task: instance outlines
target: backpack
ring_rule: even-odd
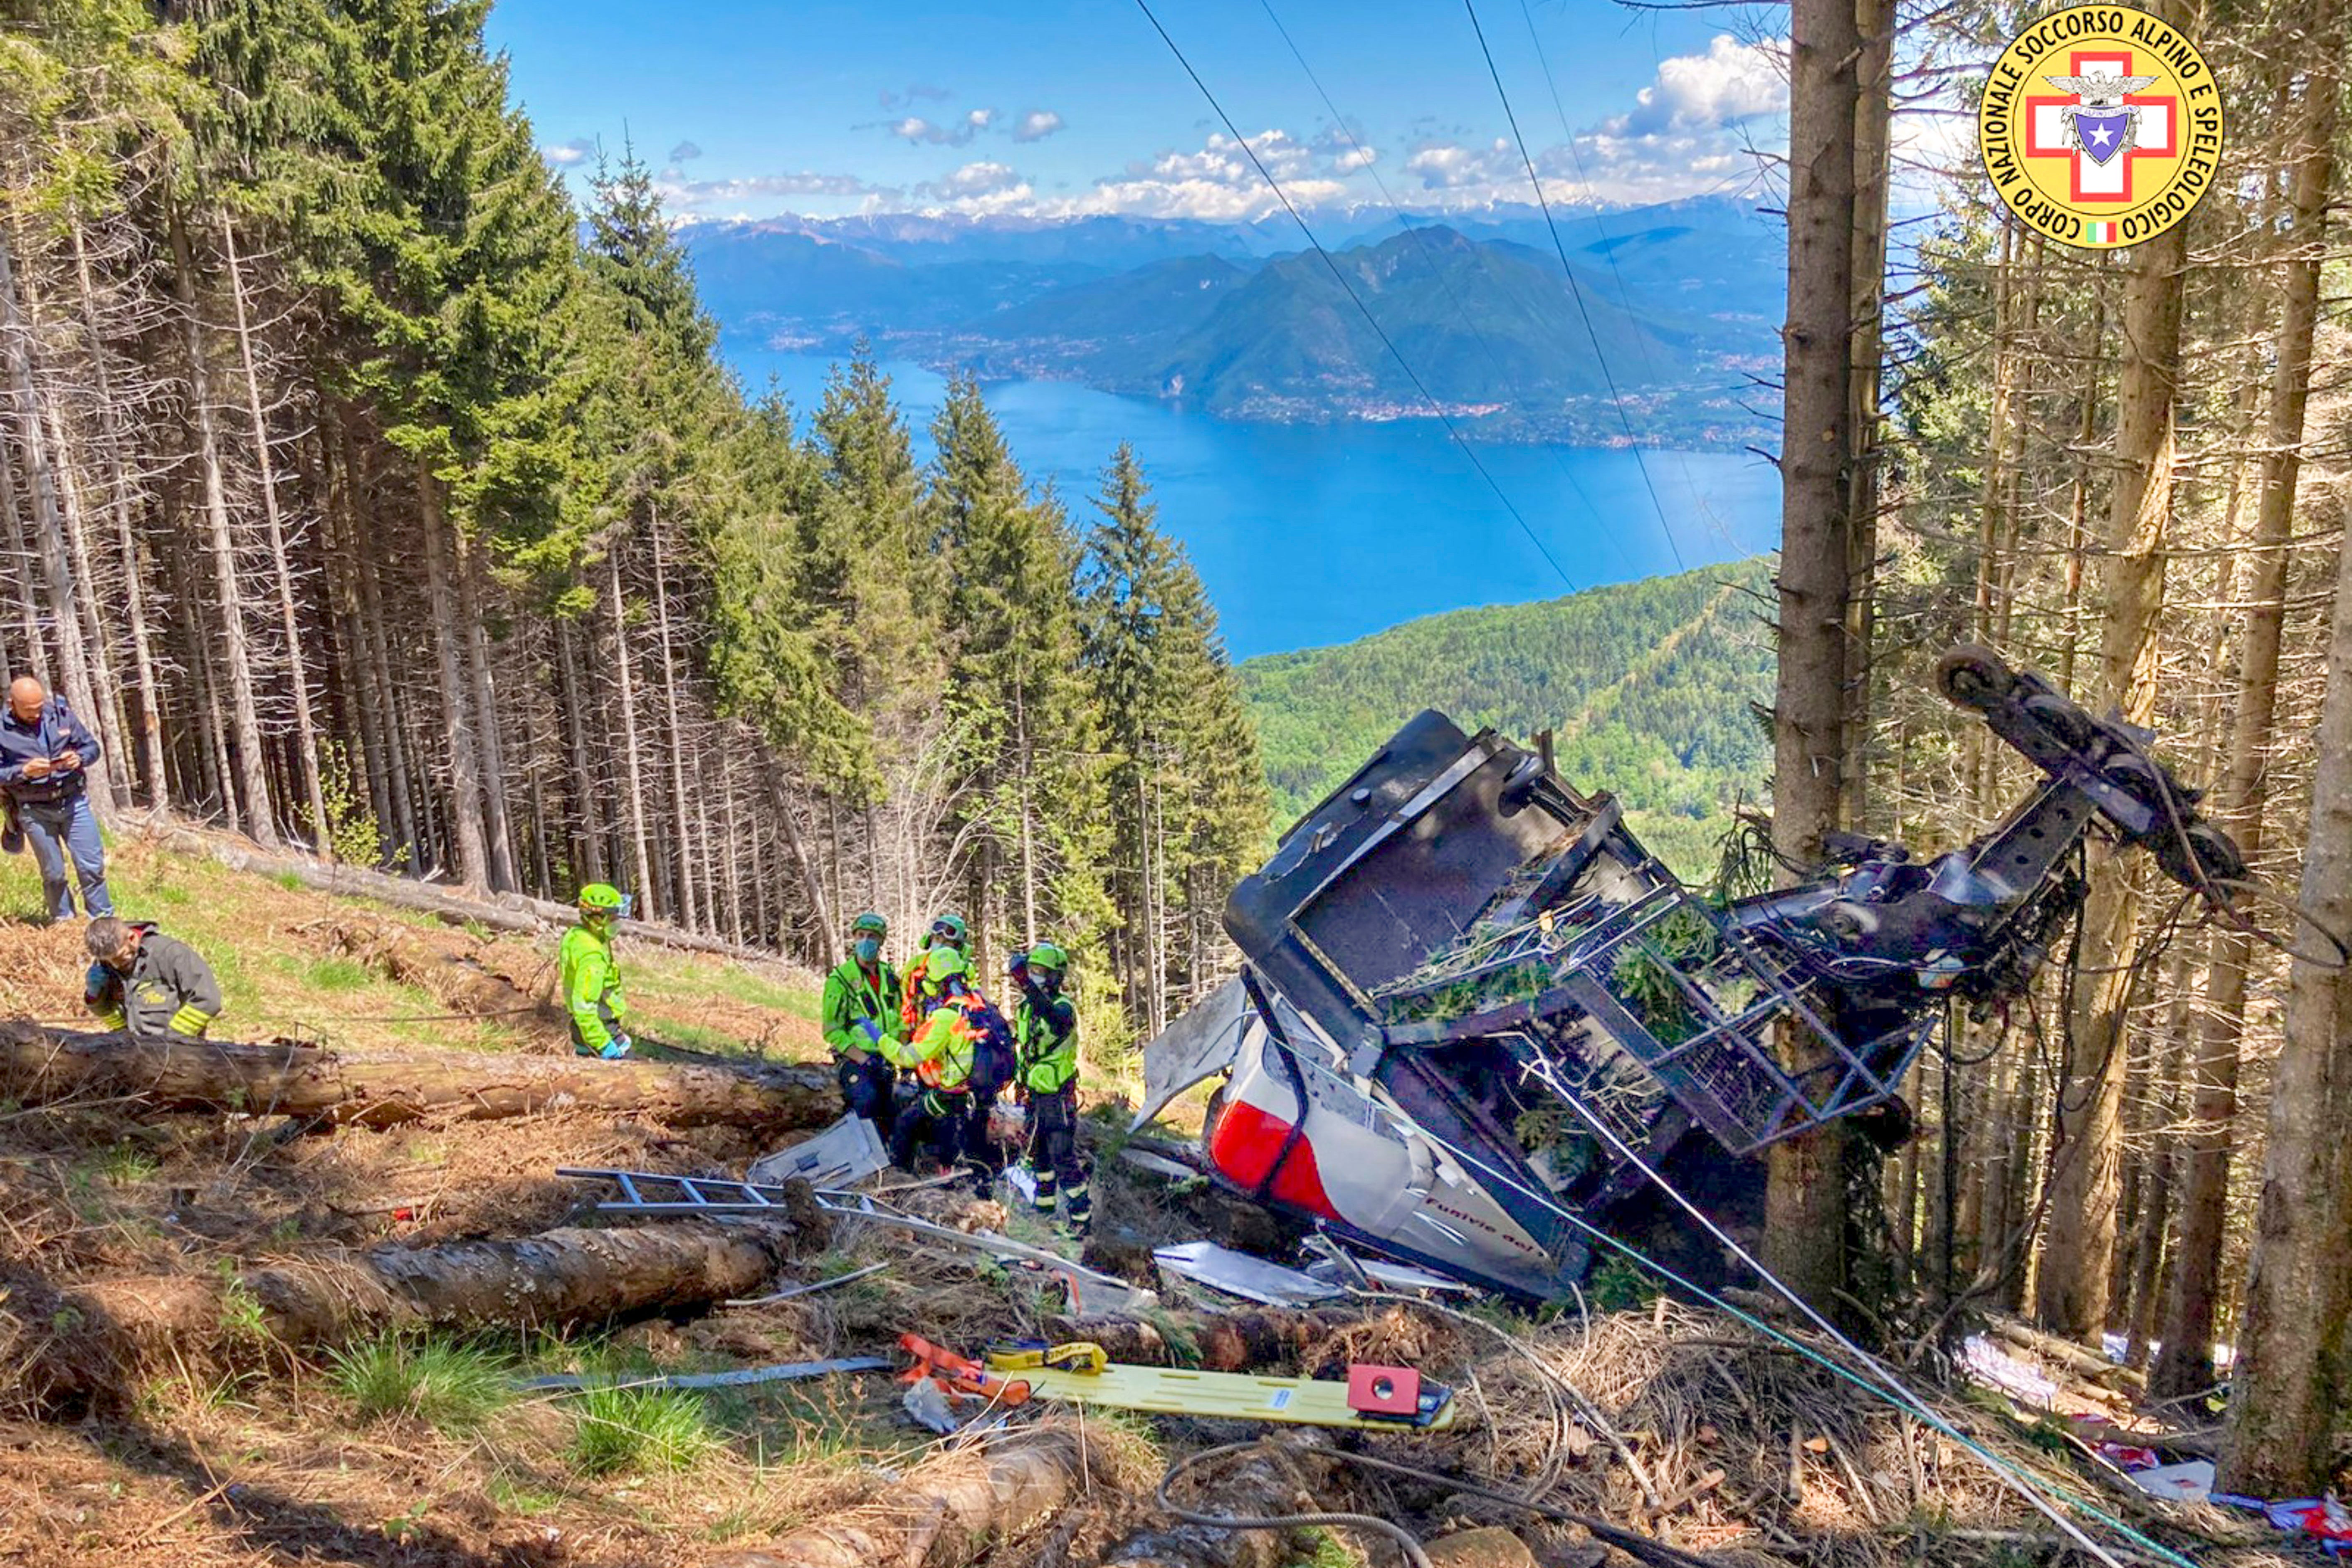
[[[983,1099],[999,1093],[1014,1080],[1017,1069],[1017,1057],[1013,1032],[1003,1016],[992,1004],[983,1003],[968,1016],[981,1032],[975,1046],[968,1088],[975,1097]]]

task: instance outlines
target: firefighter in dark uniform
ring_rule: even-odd
[[[85,1003],[107,1027],[143,1037],[201,1038],[225,1005],[218,981],[205,960],[186,943],[159,932],[152,922],[129,922],[111,915],[93,919],[85,933],[86,946],[93,960],[86,973]]]

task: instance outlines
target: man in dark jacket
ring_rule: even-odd
[[[202,956],[183,942],[163,934],[151,922],[128,922],[110,915],[92,919],[84,937],[93,962],[86,974],[85,1003],[108,1028],[126,1030],[135,1036],[200,1038],[224,1005],[216,977]]]
[[[87,799],[88,768],[100,755],[99,741],[60,700],[51,699],[40,681],[26,674],[11,683],[5,714],[0,714],[0,789],[16,807],[39,867],[48,911],[53,919],[71,919],[76,909],[66,874],[66,860],[69,854],[79,883],[84,911],[93,919],[114,912],[105,882],[104,853],[97,821]]]

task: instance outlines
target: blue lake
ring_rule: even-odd
[[[1052,483],[1082,527],[1091,521],[1102,468],[1120,440],[1132,442],[1159,508],[1159,526],[1182,543],[1217,607],[1229,648],[1236,658],[1349,640],[1412,618],[1465,606],[1523,602],[1750,555],[1778,546],[1780,485],[1774,469],[1748,454],[1644,453],[1649,484],[1632,452],[1473,443],[1476,457],[1568,577],[1553,570],[1460,448],[1433,420],[1318,426],[1232,423],[1060,382],[1013,382],[989,386],[986,395],[1032,483]],[[804,417],[819,401],[832,361],[730,342],[726,353],[754,395],[774,380]],[[918,458],[929,458],[928,423],[945,395],[942,376],[912,363],[886,363],[896,395],[918,431]]]

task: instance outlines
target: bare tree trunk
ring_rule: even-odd
[[[75,587],[68,563],[65,527],[54,463],[64,459],[63,453],[51,454],[43,428],[42,405],[33,374],[31,323],[18,311],[18,288],[11,259],[12,237],[0,230],[0,340],[5,340],[7,373],[19,415],[16,427],[28,474],[33,519],[47,574],[51,616],[58,644],[58,668],[68,704],[95,722],[100,721],[82,642]],[[94,805],[103,812],[112,805],[108,768],[90,768],[87,786]]]
[[[2225,1447],[2218,1479],[2221,1489],[2260,1497],[2304,1497],[2324,1491],[2334,1479],[2336,1421],[2352,1397],[2347,1376],[2346,1339],[2352,1321],[2351,1172],[2347,1156],[2352,1131],[2352,973],[2330,961],[2299,957],[2291,967],[2283,1047],[2273,1067],[2268,1139]],[[2352,931],[2352,549],[2340,552],[2325,700],[2311,747],[2317,760],[2299,900],[2305,931]]]
[[[451,535],[458,549],[457,570],[459,606],[465,627],[465,658],[478,731],[478,752],[486,819],[483,831],[488,853],[487,868],[494,890],[513,890],[519,886],[513,864],[513,837],[507,799],[507,775],[501,711],[497,696],[485,605],[484,542],[455,529]]]
[[[299,773],[312,843],[322,854],[329,851],[331,838],[319,766],[319,742],[313,713],[304,638],[297,608],[294,580],[278,500],[277,477],[263,402],[234,226],[225,211],[220,217],[224,260],[235,311],[236,328],[249,412],[261,508],[278,593],[280,624],[293,701]]]
[[[654,887],[645,803],[644,771],[639,735],[635,674],[629,645],[617,548],[607,553],[610,600],[615,646],[615,662],[628,792],[628,826],[634,873],[638,889],[650,893]]]
[[[2234,732],[2218,819],[2232,833],[2250,863],[2261,855],[2265,836],[2266,777],[2278,692],[2287,561],[2304,446],[2339,91],[2333,58],[2315,58],[2307,86],[2293,197],[2292,256],[2281,264],[2282,310],[2251,562],[2248,616],[2234,709]],[[2244,931],[2225,921],[2214,933],[2193,1082],[2194,1132],[2186,1163],[2179,1244],[2161,1332],[2162,1348],[2150,1369],[2151,1393],[2177,1398],[2212,1385],[2212,1356],[2242,1034],[2253,942]]]
[[[194,280],[191,246],[177,205],[172,205],[168,223],[188,366],[190,403],[203,478],[215,596],[220,615],[220,658],[226,669],[229,690],[228,719],[234,728],[236,779],[245,799],[244,831],[261,844],[274,845],[278,839],[264,770],[264,757],[232,526],[227,508]]]
[[[694,888],[686,769],[684,724],[679,707],[679,678],[674,658],[661,521],[658,512],[649,512],[648,530],[656,601],[656,626],[668,738],[667,754],[673,821],[671,829],[677,847],[677,921],[690,929],[704,925],[704,914]]]
[[[2063,1084],[2055,1102],[2056,1135],[2063,1140],[2053,1175],[2048,1238],[2036,1283],[2035,1318],[2047,1331],[2086,1341],[2103,1330],[2107,1314],[2106,1287],[2116,1235],[2121,1102],[2128,1056],[2126,1036],[2134,906],[2127,885],[2128,863],[2109,847],[2091,850],[2091,888],[2080,919],[2082,981],[2076,985]],[[2157,620],[2163,602],[2165,553],[2173,499],[2174,404],[2179,378],[2187,224],[2140,246],[2127,289],[2114,484],[2101,566],[2104,614],[2100,692],[2132,721],[2145,722],[2154,705]]]
[[[1783,535],[1779,576],[1779,657],[1774,704],[1773,848],[1785,862],[1801,867],[1819,863],[1823,835],[1838,826],[1845,795],[1842,766],[1847,705],[1845,638],[1853,542],[1849,480],[1853,400],[1849,334],[1855,288],[1857,70],[1864,50],[1854,0],[1792,0],[1787,324],[1784,332]],[[1828,1128],[1781,1141],[1769,1152],[1764,1260],[1802,1298],[1828,1310],[1845,1284],[1846,1203],[1842,1136]],[[1780,1047],[1793,1066],[1821,1047],[1791,1029]]]
[[[465,634],[457,624],[459,609],[449,558],[452,542],[443,510],[439,481],[426,458],[417,460],[417,486],[421,507],[428,594],[443,705],[436,731],[448,752],[450,770],[450,825],[459,882],[475,889],[488,888],[491,879],[482,812],[482,779],[465,662]]]
[[[578,804],[578,821],[575,826],[573,865],[575,876],[582,881],[607,880],[605,829],[601,816],[604,793],[587,751],[585,732],[587,711],[583,700],[583,684],[578,671],[572,619],[560,616],[556,622],[557,670],[562,701],[561,721],[568,743],[570,768],[567,795]]]

